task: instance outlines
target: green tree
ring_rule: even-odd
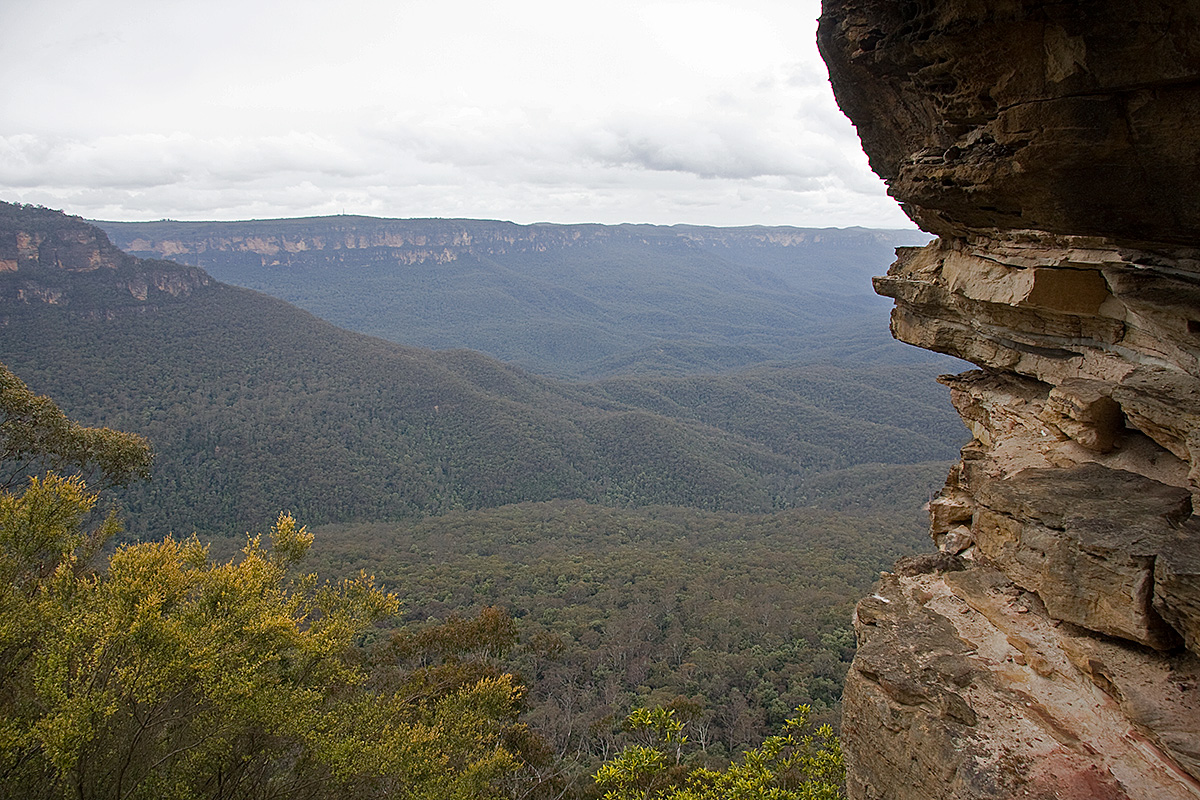
[[[30,474],[47,471],[84,474],[94,485],[113,486],[148,477],[152,459],[150,443],[143,437],[106,428],[85,427],[71,420],[48,398],[34,393],[4,365],[0,363],[0,490],[8,491],[18,487]]]
[[[839,743],[829,726],[821,726],[815,733],[804,733],[811,709],[801,705],[796,716],[786,721],[783,735],[770,736],[757,748],[745,752],[740,760],[719,771],[702,767],[687,770],[681,769],[684,724],[675,719],[673,711],[661,708],[639,709],[628,718],[629,726],[649,734],[649,743],[629,746],[616,758],[604,764],[595,776],[596,785],[605,790],[604,800],[837,800],[844,797],[845,770]]]

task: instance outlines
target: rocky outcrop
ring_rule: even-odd
[[[216,282],[202,270],[163,261],[142,260],[126,254],[113,245],[102,231],[77,219],[52,210],[0,203],[0,324],[11,324],[11,313],[25,306],[46,304],[63,308],[65,312],[97,319],[156,312],[163,304],[174,302]]]
[[[116,270],[132,263],[132,258],[111,244],[102,232],[89,226],[69,224],[70,218],[49,209],[31,208],[2,203],[0,209],[0,272],[13,272],[41,267],[70,272],[90,272],[101,269]]]
[[[920,800],[975,798],[1044,798],[1048,800],[1193,797],[1200,789],[1195,777],[1200,771],[1200,660],[1183,650],[1164,655],[1059,622],[1046,610],[1037,593],[1028,591],[997,570],[984,564],[938,563],[927,559],[903,562],[881,580],[875,595],[859,603],[856,618],[861,644],[845,686],[843,740],[850,763],[848,787],[851,796]]]
[[[1026,230],[1194,245],[1190,232],[1200,227],[1200,166],[1193,146],[1200,113],[1193,94],[1200,67],[1200,26],[1195,5],[1184,0],[1097,0],[1090,2],[927,0],[826,0],[818,37],[840,106],[855,123],[872,165],[923,228],[940,235],[958,236],[975,230]]]
[[[825,0],[818,37],[839,102],[856,125],[871,163],[916,222],[941,237],[923,248],[904,248],[876,290],[896,300],[891,330],[902,341],[974,362],[981,369],[942,379],[973,438],[930,509],[931,531],[941,556],[899,566],[856,611],[861,650],[846,682],[844,732],[851,797],[1200,798],[1200,523],[1194,513],[1200,494],[1200,68],[1200,8],[1185,2],[893,2],[889,0]]]

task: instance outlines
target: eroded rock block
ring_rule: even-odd
[[[1174,541],[1191,512],[1191,495],[1186,489],[1162,484],[1139,475],[1087,463],[1072,469],[1029,469],[1003,480],[989,481],[980,486],[975,498],[980,505],[973,532],[978,548],[1018,584],[1038,593],[1052,617],[1159,649],[1169,649],[1180,644],[1180,633],[1165,622],[1153,606],[1156,557]]]
[[[930,501],[929,508],[931,523],[931,531],[935,536],[941,534],[970,521],[973,516],[974,503],[968,494],[959,490],[945,490],[937,497]]]
[[[1153,607],[1156,612],[1181,635],[1189,650],[1200,655],[1200,523],[1193,520],[1163,545],[1155,562]],[[1200,682],[1195,688],[1200,695]],[[1200,740],[1195,745],[1200,750]]]
[[[848,792],[853,800],[991,800],[1021,797],[1045,800],[1183,800],[1200,792],[1193,745],[1200,728],[1196,694],[1190,694],[1200,661],[1187,654],[1164,656],[1135,645],[1122,645],[1077,631],[1063,631],[1034,595],[1022,590],[997,570],[981,565],[962,570],[963,560],[944,555],[904,560],[877,584],[874,595],[860,602],[855,619],[860,649],[847,677],[843,705],[843,742],[848,764]]]
[[[1111,452],[1124,430],[1124,417],[1120,405],[1111,397],[1113,386],[1105,382],[1082,379],[1067,379],[1050,390],[1041,418],[1090,450],[1102,453]]]
[[[1115,386],[1112,395],[1128,418],[1131,425],[1142,431],[1181,459],[1194,461],[1188,439],[1200,428],[1200,379],[1183,372],[1162,367],[1140,366]]]
[[[949,554],[958,555],[963,553],[974,545],[974,536],[970,528],[964,525],[960,525],[945,533],[938,545],[940,550]]]

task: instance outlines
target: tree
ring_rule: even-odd
[[[804,732],[811,709],[801,705],[795,717],[786,721],[783,735],[770,736],[757,748],[745,752],[740,762],[731,763],[724,771],[700,767],[689,770],[681,769],[684,724],[675,719],[673,711],[661,708],[639,709],[629,717],[629,725],[648,734],[649,743],[630,746],[615,759],[604,764],[595,776],[596,785],[605,790],[604,800],[837,800],[844,797],[845,772],[839,743],[829,726],[822,726],[813,734]]]
[[[148,477],[153,455],[149,443],[144,437],[105,428],[85,427],[71,420],[48,398],[34,393],[4,365],[0,363],[0,490],[9,491],[15,488],[31,474],[47,471],[83,474],[95,485],[113,486]]]

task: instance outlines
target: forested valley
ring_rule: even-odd
[[[538,374],[573,379],[727,371],[769,362],[863,364],[929,362],[929,353],[894,342],[887,330],[887,301],[871,292],[871,275],[883,273],[898,246],[924,245],[929,236],[913,230],[813,229],[782,227],[713,228],[681,225],[525,225],[483,220],[405,220],[339,216],[319,218],[233,222],[97,222],[119,247],[143,258],[168,258],[204,269],[216,279],[286,300],[340,326],[411,346],[472,349]]]
[[[287,779],[371,794],[408,786],[415,796],[442,796],[418,775],[431,754],[404,750],[404,736],[421,738],[467,704],[475,709],[447,750],[461,796],[624,797],[629,784],[596,785],[592,776],[655,731],[676,749],[677,769],[719,766],[783,732],[800,705],[812,723],[836,723],[841,681],[855,646],[848,619],[854,602],[897,556],[926,546],[919,510],[967,435],[931,376],[956,364],[894,349],[855,316],[845,328],[829,322],[848,307],[887,330],[878,307],[833,286],[812,300],[825,314],[786,308],[803,290],[783,277],[789,254],[777,248],[752,252],[765,263],[751,269],[744,242],[714,260],[710,246],[660,242],[641,255],[626,236],[615,249],[563,255],[564,273],[601,269],[619,256],[618,283],[647,272],[666,294],[674,284],[652,270],[690,277],[688,249],[714,282],[733,271],[779,290],[769,297],[726,291],[726,305],[705,309],[702,299],[722,294],[720,282],[687,290],[690,313],[668,309],[639,329],[606,287],[603,314],[578,316],[584,332],[563,341],[615,341],[578,361],[536,361],[528,342],[553,342],[572,306],[604,304],[576,293],[545,311],[546,329],[526,305],[471,300],[481,255],[418,263],[419,281],[401,260],[364,266],[358,291],[379,296],[377,327],[397,313],[395,296],[437,282],[429,300],[447,307],[457,282],[471,310],[495,305],[499,319],[477,323],[536,372],[465,349],[430,350],[350,332],[279,300],[218,282],[197,267],[127,256],[85,222],[43,209],[3,205],[0,212],[0,324],[0,360],[37,393],[48,395],[74,420],[144,436],[155,453],[148,480],[119,481],[102,501],[119,507],[124,532],[107,529],[102,557],[151,558],[199,582],[179,596],[200,597],[222,563],[236,584],[254,564],[277,565],[250,593],[280,598],[291,641],[338,692],[293,697],[297,716],[326,731],[320,743],[300,729],[263,734],[270,713],[248,702],[231,711],[246,729],[189,752],[261,765],[285,752],[297,767]],[[303,606],[318,619],[342,619],[331,650],[313,650],[295,612]],[[344,726],[362,702],[375,705],[370,725],[399,724],[371,747]],[[345,298],[358,276],[345,250],[327,296]],[[80,540],[62,532],[58,564],[88,561]],[[521,249],[512,243],[485,274],[517,273]],[[529,274],[551,275],[557,250],[547,246],[529,258]],[[803,315],[812,337],[811,352],[787,326]],[[727,321],[741,318],[730,337],[690,321]],[[37,637],[47,637],[69,606],[54,606]],[[196,727],[172,731],[180,744],[202,735]],[[337,741],[375,759],[371,764],[344,754]],[[148,797],[163,786],[154,776],[137,791]],[[166,626],[171,610],[139,610]],[[820,269],[807,263],[805,280],[820,287]],[[884,271],[876,237],[875,262],[857,270]],[[854,254],[844,252],[827,267],[832,275]],[[248,547],[245,532],[274,531]],[[300,279],[274,264],[281,284]]]

